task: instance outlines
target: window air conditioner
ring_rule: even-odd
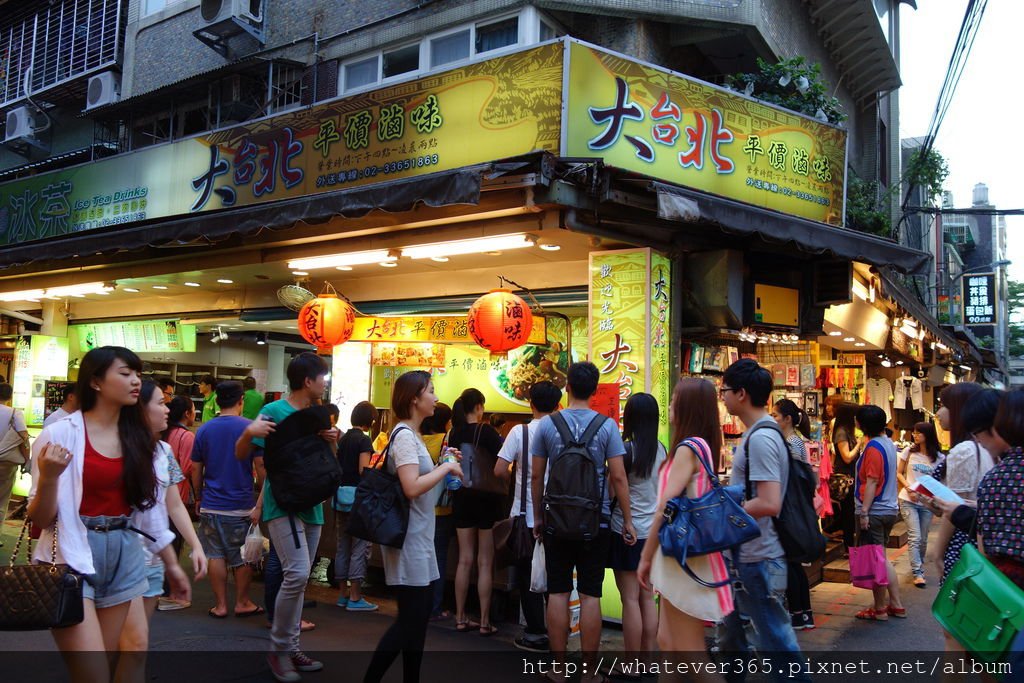
[[[257,24],[261,24],[263,20],[263,0],[201,0],[201,16],[204,22],[213,24],[234,18],[240,19]]]
[[[92,109],[118,101],[120,97],[120,76],[114,72],[108,71],[91,77],[88,82],[86,110]]]
[[[30,106],[21,106],[8,111],[6,117],[5,142],[34,139],[36,128],[35,117]]]

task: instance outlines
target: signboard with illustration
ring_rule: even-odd
[[[995,273],[984,273],[982,274],[970,274],[963,277],[963,319],[966,325],[973,326],[991,326],[996,324],[997,320],[996,293],[997,291]]]
[[[602,157],[605,163],[673,183],[796,216],[839,226],[843,225],[846,157],[846,131],[778,107],[773,107],[731,91],[590,46],[573,42],[570,48],[570,67],[564,155],[571,157]]]
[[[618,386],[618,398],[621,409],[632,395],[642,392],[651,393],[658,400],[661,418],[659,436],[668,442],[667,409],[675,378],[670,365],[670,301],[671,285],[669,259],[646,248],[591,253],[590,258],[590,358],[600,371],[600,384]]]
[[[539,47],[274,117],[96,162],[0,185],[0,245],[52,238],[86,230],[298,197],[452,169],[540,150],[558,151],[563,47],[556,43]]]

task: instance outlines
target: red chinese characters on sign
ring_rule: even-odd
[[[598,383],[597,390],[591,397],[589,403],[589,407],[596,412],[619,422],[620,412],[620,389],[618,384],[612,383]]]

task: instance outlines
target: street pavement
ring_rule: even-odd
[[[817,628],[797,633],[803,652],[827,658],[828,653],[932,653],[943,650],[943,633],[929,612],[938,586],[933,579],[925,590],[910,585],[907,547],[887,551],[898,571],[909,618],[867,623],[853,618],[857,611],[870,604],[869,592],[844,584],[823,583],[812,589],[812,601]],[[187,610],[155,613],[151,627],[150,680],[170,679],[160,671],[169,666],[179,681],[183,675],[192,683],[201,679],[187,675],[211,668],[189,662],[233,662],[227,669],[215,666],[217,676],[203,680],[246,681],[271,680],[261,655],[268,649],[269,632],[264,617],[213,619],[206,615],[213,602],[209,582],[202,581],[194,585],[193,605]],[[321,674],[321,680],[360,680],[370,655],[383,632],[392,624],[397,607],[384,585],[371,585],[367,591],[368,597],[382,607],[375,613],[350,613],[333,605],[338,591],[310,585],[306,597],[317,600],[317,607],[304,610],[304,618],[317,624],[315,630],[302,634],[302,649],[322,657],[339,676]],[[500,660],[510,662],[525,655],[511,644],[520,631],[515,624],[496,622],[501,632],[491,639],[455,631],[453,620],[431,624],[427,638],[427,668],[438,666],[449,672],[463,671],[473,680],[521,680],[473,674]],[[56,655],[53,640],[47,632],[13,632],[0,634],[0,680],[43,680],[35,676],[23,679],[20,673],[9,679],[3,673],[6,662],[21,665],[33,658],[53,664],[45,668],[63,671]],[[0,563],[6,563],[22,523],[8,520],[1,533]],[[621,652],[624,647],[620,628],[607,623],[602,635],[601,651]],[[262,605],[262,583],[256,582],[252,598]],[[395,664],[387,680],[400,680],[401,665]],[[570,638],[570,649],[578,649],[579,637]],[[319,680],[312,673],[305,680]]]

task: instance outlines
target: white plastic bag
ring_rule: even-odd
[[[262,560],[265,550],[265,539],[260,530],[259,525],[250,525],[244,544],[240,549],[242,558],[245,563],[255,565],[259,564]]]
[[[546,564],[544,547],[543,543],[538,541],[534,546],[532,561],[530,591],[537,593],[547,593],[547,583]]]

